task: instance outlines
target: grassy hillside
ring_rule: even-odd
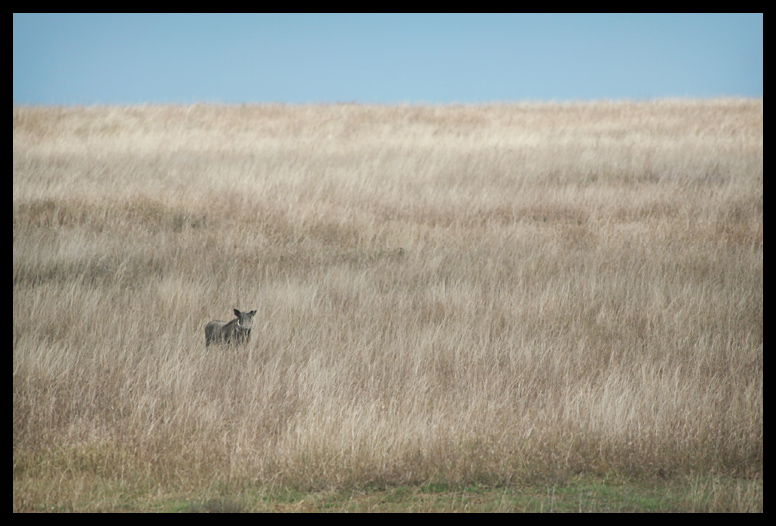
[[[704,487],[723,494],[679,509],[763,510],[763,100],[724,99],[462,106],[267,106],[13,107],[13,400],[14,510],[142,508],[155,500],[227,498],[284,491],[335,492],[431,487],[546,488],[587,478]],[[212,319],[231,320],[233,308],[257,311],[251,344],[242,348],[205,348],[204,325]]]

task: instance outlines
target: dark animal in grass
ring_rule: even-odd
[[[253,322],[253,317],[257,311],[243,312],[234,308],[234,313],[238,317],[229,322],[218,320],[212,321],[206,325],[205,329],[206,343],[206,347],[212,343],[241,344],[248,344]]]

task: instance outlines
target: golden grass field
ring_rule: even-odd
[[[528,103],[461,106],[285,105],[85,107],[13,107],[13,511],[154,510],[160,501],[237,502],[239,511],[264,510],[258,497],[280,492],[388,491],[398,487],[493,487],[505,492],[589,480],[691,487],[696,495],[671,509],[707,511],[763,511],[763,102],[761,98],[632,102]],[[213,319],[232,320],[232,309],[257,310],[250,345],[205,348],[204,326]]]

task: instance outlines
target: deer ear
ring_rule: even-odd
[[[237,317],[240,317],[241,313],[240,312],[238,309],[234,309],[234,312]]]

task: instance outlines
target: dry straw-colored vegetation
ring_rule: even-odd
[[[763,100],[724,99],[458,106],[261,106],[13,107],[13,401],[14,509],[112,509],[169,495],[227,496],[283,488],[305,491],[437,483],[499,487],[558,483],[577,475],[634,480],[738,480],[710,509],[761,510],[763,463]],[[213,319],[232,319],[232,309],[258,310],[248,347],[205,349],[204,324]]]

